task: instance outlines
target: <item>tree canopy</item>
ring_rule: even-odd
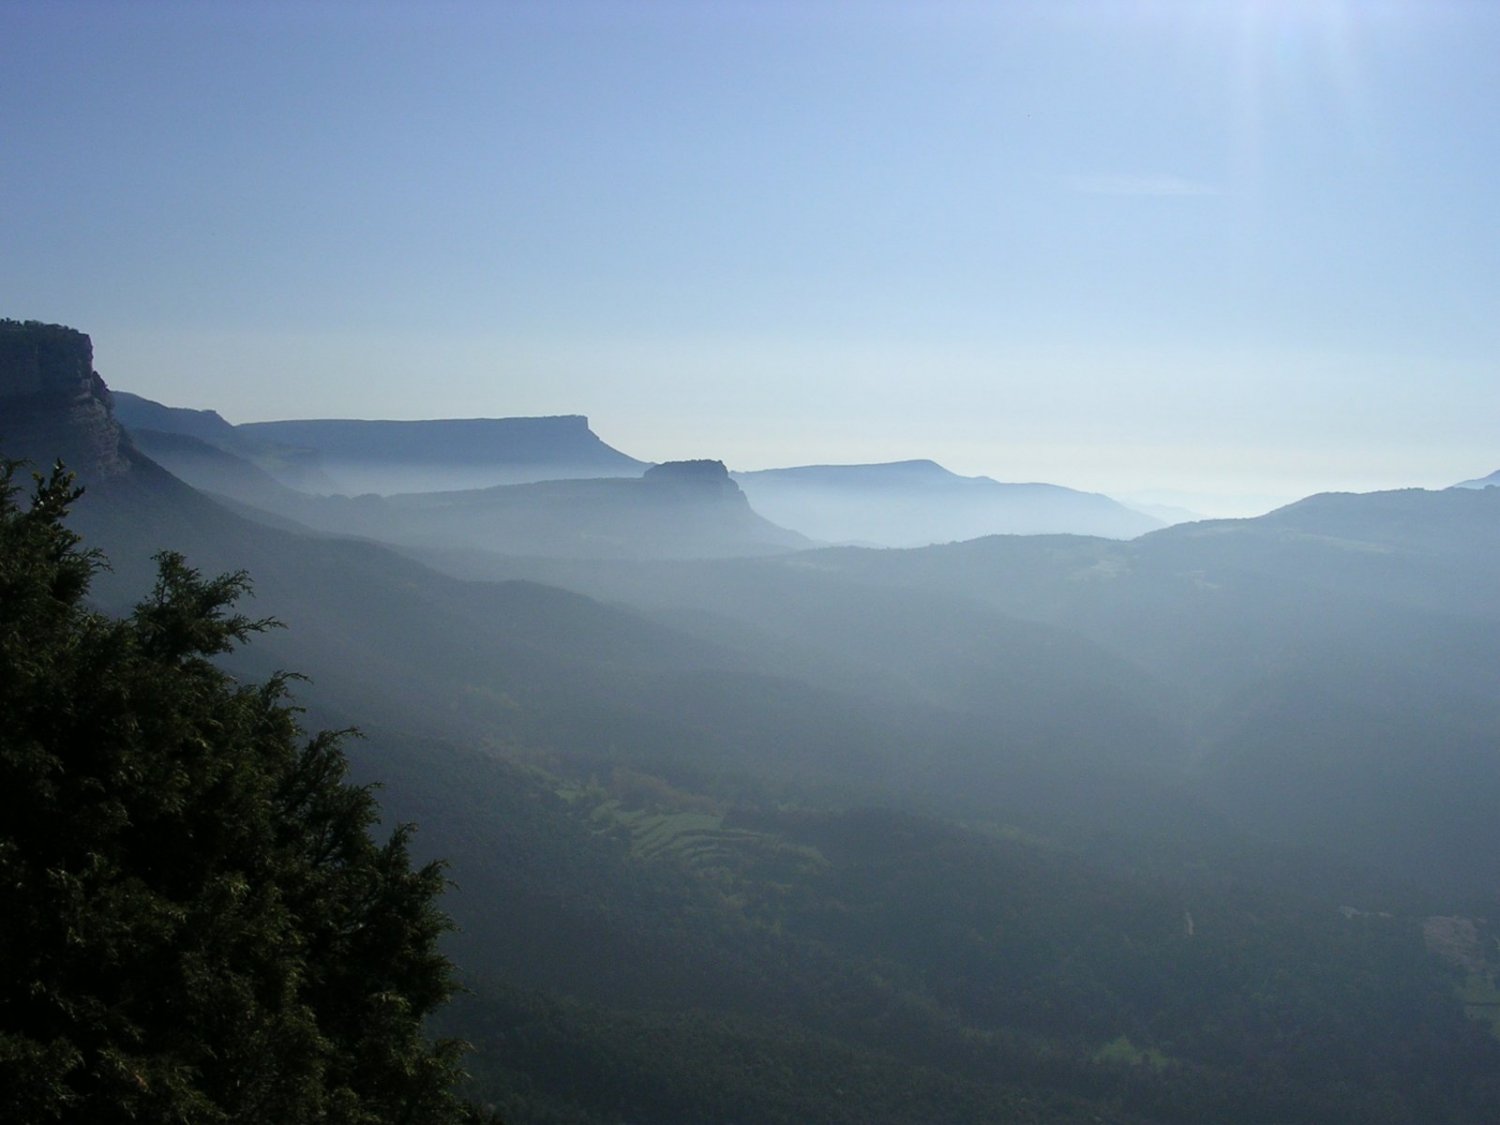
[[[0,464],[0,966],[0,1121],[437,1123],[461,1120],[465,1112],[451,1093],[462,1044],[426,1040],[421,1023],[454,990],[453,969],[435,943],[449,923],[437,904],[444,882],[441,864],[412,865],[408,825],[375,842],[378,808],[369,789],[349,785],[338,733],[303,736],[282,674],[260,684],[240,684],[210,660],[269,625],[233,611],[249,584],[244,573],[205,578],[174,553],[161,553],[156,586],[126,619],[107,618],[85,604],[92,575],[105,563],[66,527],[65,514],[80,492],[59,466],[24,498],[16,462]]]

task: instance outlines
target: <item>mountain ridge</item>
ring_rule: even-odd
[[[315,450],[319,467],[345,494],[414,492],[525,483],[547,479],[639,476],[648,465],[607,445],[592,430],[584,414],[546,416],[417,420],[376,420],[338,419],[245,423],[235,429],[250,439]]]
[[[1165,526],[1162,521],[1105,496],[1041,482],[1003,483],[986,476],[965,477],[954,473],[929,458],[892,462],[845,465],[822,464],[733,473],[754,506],[771,520],[820,540],[892,547],[915,547],[994,534],[1039,534],[1068,533],[1130,538]]]
[[[251,461],[289,487],[316,494],[359,495],[458,489],[563,478],[638,476],[649,466],[607,445],[590,429],[586,415],[411,420],[305,419],[230,424],[215,412],[169,406],[128,392],[114,392],[115,410],[126,428],[184,434]]]
[[[1457,488],[1479,489],[1493,487],[1500,487],[1500,469],[1485,476],[1461,482],[1450,487]]]

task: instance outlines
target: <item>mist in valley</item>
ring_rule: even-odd
[[[39,828],[19,795],[0,824],[0,950],[56,933],[0,993],[0,1116],[39,1121],[194,1113],[229,1121],[329,1084],[326,1119],[617,1125],[624,1122],[1462,1123],[1500,1120],[1500,520],[1491,321],[1476,314],[1496,273],[1483,171],[1500,158],[1486,105],[1496,19],[1466,6],[1116,3],[1075,6],[692,6],[275,8],[6,10],[0,91],[52,94],[56,123],[26,110],[0,128],[27,171],[5,186],[13,247],[1,258],[0,454],[12,468],[0,513],[5,792],[94,802]],[[305,960],[260,990],[234,983],[264,961],[279,894],[257,867],[213,872],[197,946],[161,938],[195,910],[178,866],[223,862],[234,817],[172,803],[186,767],[153,764],[141,730],[177,730],[160,700],[206,676],[237,702],[285,698],[291,710],[255,728],[349,731],[340,761],[380,805],[358,840],[416,825],[382,861],[454,923],[408,908],[406,938],[347,922],[283,942]],[[394,947],[421,933],[407,953],[458,990],[364,973],[327,988],[318,950]],[[195,634],[163,586],[161,551],[181,552],[205,647],[158,684],[117,670]],[[230,1016],[287,1002],[294,1032],[237,1041]],[[246,722],[212,714],[183,738],[194,770]],[[192,582],[245,573],[236,619]],[[401,1011],[412,1019],[407,1055],[367,1053]],[[430,1098],[378,1101],[390,1076],[430,1075]],[[73,660],[88,691],[22,693]],[[52,773],[36,764],[47,731],[78,728]],[[43,892],[83,913],[31,918],[21,907]],[[74,598],[78,638],[41,643]],[[187,817],[197,846],[163,846],[170,817]],[[162,786],[154,821],[120,795]],[[168,994],[209,1014],[179,1028]],[[346,1039],[359,1065],[312,1061]],[[59,460],[83,491],[44,482]],[[28,831],[57,836],[44,863]]]

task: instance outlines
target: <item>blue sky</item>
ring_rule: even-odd
[[[604,439],[642,459],[718,456],[737,468],[932,457],[958,471],[1140,495],[1175,491],[1288,498],[1320,489],[1442,485],[1500,468],[1500,4],[1431,2],[803,3],[47,3],[0,3],[0,314],[70,323],[94,335],[98,369],[113,386],[240,420],[318,416],[421,417],[587,413]]]

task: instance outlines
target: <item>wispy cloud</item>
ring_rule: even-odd
[[[1172,175],[1111,175],[1071,175],[1063,178],[1063,185],[1067,190],[1086,194],[1145,197],[1179,197],[1217,195],[1219,190],[1211,184]]]

